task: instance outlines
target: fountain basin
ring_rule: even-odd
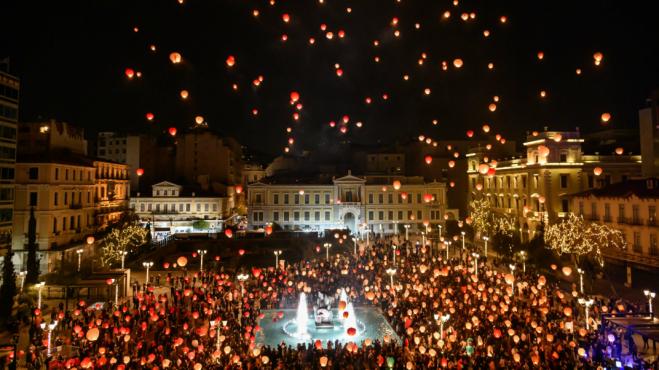
[[[372,307],[355,307],[354,311],[357,319],[357,334],[353,336],[348,335],[340,320],[334,320],[334,327],[322,326],[317,328],[311,316],[307,323],[306,336],[297,336],[298,330],[296,320],[297,309],[271,310],[263,310],[264,318],[260,320],[258,324],[261,328],[256,337],[256,344],[275,347],[282,343],[295,347],[299,343],[310,343],[320,339],[326,347],[327,341],[346,343],[351,342],[360,343],[366,339],[383,341],[384,336],[388,335],[392,341],[401,342],[399,338],[381,313],[379,309]],[[272,320],[281,310],[285,317],[276,321]],[[338,310],[333,310],[334,317],[338,317]]]

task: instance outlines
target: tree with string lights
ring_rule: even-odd
[[[476,199],[470,202],[470,209],[471,211],[470,216],[472,220],[471,225],[478,236],[489,236],[493,234],[495,227],[495,219],[491,204],[488,200],[483,198],[484,199]]]
[[[125,224],[127,225],[113,229],[104,239],[101,249],[99,260],[102,266],[107,267],[120,261],[124,251],[128,252],[146,243],[147,239],[147,230],[142,226],[135,224]]]

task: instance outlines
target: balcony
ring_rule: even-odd
[[[69,208],[75,210],[82,209],[82,204],[80,203],[71,203],[69,206]]]
[[[626,224],[630,221],[625,217],[618,217],[617,219],[617,223],[620,224]]]
[[[633,217],[629,223],[631,225],[643,225],[643,223],[641,219],[637,217]]]
[[[612,219],[610,215],[605,215],[602,220],[603,222],[607,223],[611,223],[612,221]]]
[[[600,219],[599,215],[595,214],[589,214],[591,215],[586,215],[584,218],[585,220],[598,222]]]

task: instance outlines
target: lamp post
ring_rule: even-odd
[[[527,258],[527,254],[526,251],[523,250],[518,253],[520,253],[523,265],[523,269],[524,275],[526,272],[526,267],[525,263]],[[583,291],[582,292],[583,294]]]
[[[353,243],[353,253],[356,257],[357,253],[357,239],[353,237],[352,239]]]
[[[393,290],[394,284],[393,276],[394,276],[396,272],[396,269],[394,268],[388,268],[387,270],[386,268],[386,273],[389,274],[390,278],[390,285]]]
[[[128,253],[127,251],[122,251],[121,254],[121,269],[123,270],[125,267],[125,258]]]
[[[329,250],[332,246],[332,244],[330,243],[324,243],[323,247],[324,246],[326,250],[326,260],[329,260]]]
[[[422,231],[421,233],[422,235],[422,247],[425,248],[426,244],[425,239],[426,241],[425,236],[426,233]]]
[[[451,242],[449,241],[445,241],[444,244],[445,244],[446,254],[447,264],[449,259],[449,254],[450,246]]]
[[[483,236],[482,238],[484,241],[484,254],[486,258],[488,254],[488,245],[489,237],[487,236]]]
[[[513,278],[511,282],[512,292],[514,296],[514,286],[515,274],[514,274],[516,267],[514,264],[509,264],[509,269],[510,267],[511,273]]]
[[[584,306],[585,307],[586,325],[586,329],[589,330],[589,308],[594,302],[594,300],[592,298],[587,300],[583,298],[579,298],[578,303]]]
[[[241,300],[239,303],[239,324],[242,328],[242,298],[244,294],[244,281],[248,280],[249,275],[245,273],[241,273],[237,275],[237,279],[239,280],[241,288]]]
[[[392,253],[393,257],[393,264],[396,265],[396,251],[397,247],[396,245],[392,245],[392,249],[393,249]]]
[[[409,239],[409,230],[410,226],[409,224],[405,224],[404,226],[405,230],[405,240],[408,241]]]
[[[81,266],[81,259],[82,253],[85,251],[81,248],[79,249],[76,250],[76,251],[78,259],[77,260],[77,271],[80,272]]]
[[[441,239],[442,235],[442,225],[440,224],[438,224],[438,238]]]
[[[200,272],[203,272],[203,267],[204,255],[208,254],[207,253],[207,250],[203,249],[205,250],[199,249],[201,250],[197,250],[197,251],[200,256]]]
[[[279,257],[282,253],[282,251],[280,250],[276,250],[272,253],[275,255],[276,261],[275,265],[275,269],[278,269],[279,267]]]
[[[440,339],[444,340],[443,339],[443,327],[445,322],[449,320],[450,316],[450,314],[445,314],[447,315],[442,315],[440,318]]]
[[[143,267],[147,268],[146,269],[145,285],[149,284],[149,272],[150,268],[154,265],[154,263],[150,261],[148,261],[142,263]]]
[[[478,275],[478,258],[481,256],[477,253],[472,253],[472,256],[475,258],[474,263],[475,274]]]
[[[52,332],[57,325],[58,321],[56,320],[52,322],[48,324],[47,324],[43,322],[40,324],[42,330],[46,330],[46,326],[48,328],[47,337],[47,357],[50,357],[52,352],[51,351],[52,346],[51,345]]]
[[[115,294],[114,303],[115,307],[118,307],[118,291],[119,285],[117,279],[113,278],[107,280],[108,285],[114,285],[115,287]]]
[[[577,270],[580,276],[580,290],[581,294],[584,294],[583,281],[583,275],[585,271],[582,269],[578,267]]]
[[[23,291],[25,280],[27,273],[27,271],[20,271],[18,275],[19,275],[20,281],[20,292],[22,293]]]
[[[38,290],[38,303],[37,305],[39,309],[41,309],[42,301],[42,290],[45,285],[45,282],[40,282],[36,284],[36,286]]]
[[[465,236],[466,232],[465,231],[461,231],[462,243],[462,247],[461,256],[464,252],[465,254]],[[466,260],[466,255],[465,258]]]
[[[653,299],[655,298],[656,294],[657,293],[648,290],[644,290],[644,294],[648,299],[649,306],[649,310],[651,315],[652,318],[653,316]]]

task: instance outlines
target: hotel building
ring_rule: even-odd
[[[7,73],[0,71],[0,256],[4,255],[12,242],[12,232],[16,154],[17,142],[17,128],[19,97],[20,84],[19,79]]]

